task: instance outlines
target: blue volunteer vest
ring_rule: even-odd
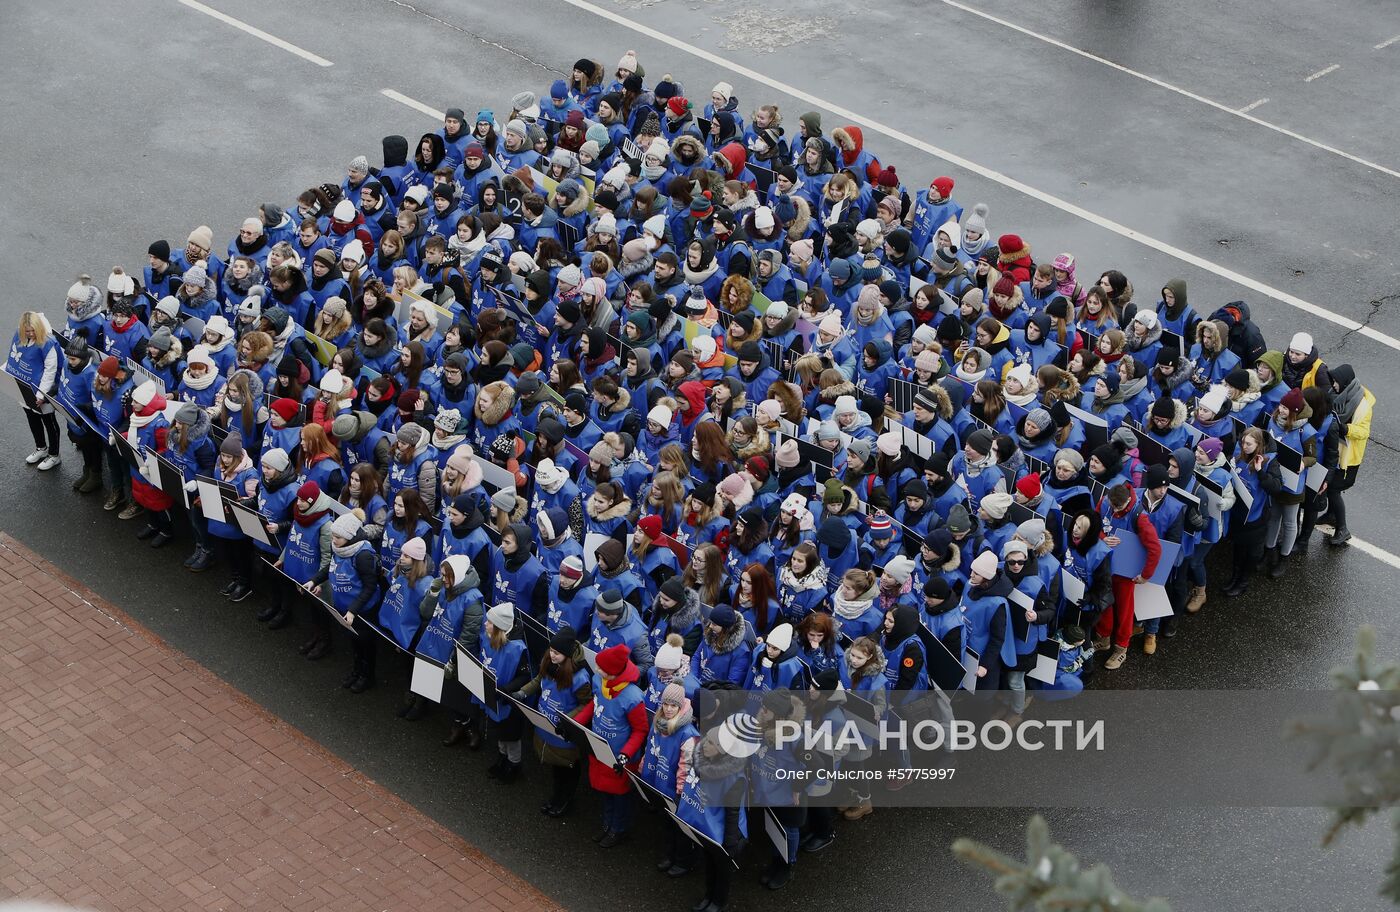
[[[293,520],[282,555],[283,563],[282,569],[291,578],[299,583],[306,583],[317,574],[320,566],[320,551],[319,540],[322,527],[332,519],[329,510],[309,526],[303,526]]]
[[[678,772],[680,749],[690,738],[699,738],[700,734],[694,723],[686,723],[670,734],[662,734],[654,728],[650,734],[639,775],[649,784],[665,795],[673,796],[677,794],[676,776]]]

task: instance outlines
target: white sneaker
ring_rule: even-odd
[[[47,471],[59,465],[61,460],[57,454],[52,455],[48,455],[40,462],[37,467],[40,471]]]
[[[34,465],[45,459],[48,455],[48,451],[46,447],[40,447],[26,457],[25,462],[29,465]]]

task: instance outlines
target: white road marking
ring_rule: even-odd
[[[445,118],[445,112],[436,109],[392,89],[385,88],[381,90],[381,94],[404,105],[440,121]]]
[[[1240,109],[1238,113],[1247,113],[1255,109],[1268,102],[1269,98],[1261,98]]]
[[[1305,78],[1305,82],[1309,83],[1325,76],[1339,69],[1341,64],[1333,64]]]
[[[177,0],[182,4],[190,8],[201,12],[302,58],[321,67],[331,67],[333,62],[255,27],[195,0]]]
[[[1160,79],[1125,66],[1049,36],[1038,33],[1017,24],[954,0],[940,0],[946,4],[1090,60],[1231,115],[1239,117],[1259,126],[1392,177],[1400,178],[1400,171],[1360,157],[1288,129],[1249,115],[1250,108],[1237,109]]]
[[[1396,35],[1380,43],[1373,46],[1373,49],[1379,50],[1384,49],[1400,41],[1400,35]]]
[[[1206,271],[1257,293],[1400,351],[1400,339],[1384,333],[1198,255],[1155,238],[980,164],[750,68],[584,0],[562,0],[568,4],[687,53],[816,107],[822,108],[853,124],[882,135],[1015,191],[1191,266]],[[1388,172],[1399,178],[1400,172]]]
[[[1387,551],[1367,541],[1353,536],[1349,541],[1349,546],[1358,550],[1379,561],[1387,564],[1400,570],[1400,556]],[[1315,527],[1319,533],[1326,532],[1329,536],[1334,531],[1333,527],[1323,524],[1319,524]]]

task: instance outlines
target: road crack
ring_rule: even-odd
[[[427,12],[403,0],[385,0],[390,4],[401,8],[418,15],[436,24],[441,25],[465,35],[486,46],[502,51],[545,71],[561,77],[567,76],[564,72],[523,52],[486,37],[454,23]]]
[[[1400,293],[1396,293],[1370,300],[1371,311],[1358,328],[1347,330],[1339,339],[1335,350],[1339,352],[1343,349],[1352,335],[1370,327],[1371,322],[1380,314],[1383,307],[1387,304],[1400,303]]]

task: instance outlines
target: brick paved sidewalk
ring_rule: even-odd
[[[58,900],[104,912],[152,912],[193,909],[402,910],[433,907],[491,910],[558,909],[537,891],[184,656],[13,539],[0,534],[0,896]]]

